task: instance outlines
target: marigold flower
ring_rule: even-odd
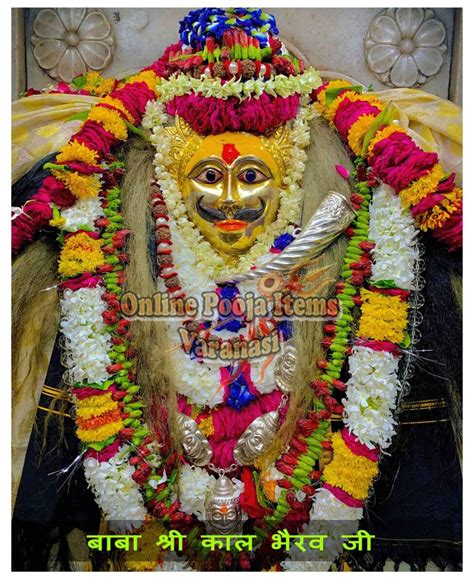
[[[117,408],[117,403],[112,400],[112,395],[110,392],[103,395],[94,396],[78,401],[76,405],[76,410],[77,416],[84,420],[99,416],[105,413],[113,410]]]
[[[76,418],[76,422],[79,429],[88,430],[99,428],[103,426],[121,421],[120,411],[116,405],[116,410],[104,413],[98,416],[94,416],[90,418],[86,419],[79,417]]]
[[[131,77],[127,80],[127,84],[138,82],[145,82],[151,91],[152,90],[155,94],[158,94],[157,88],[157,84],[159,81],[159,79],[155,73],[151,70],[146,70]]]
[[[75,197],[81,199],[94,197],[98,195],[101,189],[101,184],[97,175],[84,175],[77,172],[60,171],[53,168],[52,172],[53,176],[64,183],[64,184]]]
[[[349,90],[350,91],[345,91],[338,95],[331,104],[325,113],[325,117],[332,122],[335,116],[340,105],[344,99],[348,99],[353,102],[362,101],[374,106],[382,110],[384,109],[384,105],[373,95],[367,94],[362,94]]]
[[[198,425],[201,431],[206,437],[211,436],[213,435],[215,430],[212,417],[211,415],[206,418],[201,420]]]
[[[373,153],[373,150],[376,144],[380,141],[388,137],[393,133],[398,132],[406,133],[404,129],[403,129],[398,125],[394,124],[390,124],[385,126],[377,131],[372,139],[369,144],[368,149],[368,154],[369,158]]]
[[[86,74],[86,79],[85,84],[82,89],[92,94],[100,97],[109,93],[114,90],[117,81],[113,78],[105,78],[100,75],[97,71],[91,71]]]
[[[96,151],[89,148],[85,145],[73,139],[60,149],[59,153],[56,157],[56,163],[60,164],[72,161],[82,162],[89,165],[95,165],[97,162],[98,154]]]
[[[118,112],[116,112],[108,108],[98,106],[94,106],[91,110],[88,116],[88,120],[97,122],[101,124],[105,130],[109,132],[115,136],[117,140],[126,141],[128,134],[126,124]]]
[[[418,225],[422,231],[426,231],[430,229],[434,229],[442,227],[445,222],[453,215],[461,210],[462,206],[462,189],[456,188],[451,193],[447,193],[441,202],[428,211],[416,217]]]
[[[322,107],[326,107],[326,90],[331,89],[342,88],[351,86],[350,82],[342,80],[333,80],[328,83],[324,90],[320,91],[317,97],[317,100]]]
[[[396,343],[402,342],[407,324],[408,303],[404,301],[398,296],[389,296],[366,290],[361,290],[362,304],[361,308],[362,312],[359,325],[358,336],[365,338]]]
[[[363,456],[356,455],[348,448],[343,439],[339,431],[333,435],[332,441],[333,451],[333,459],[325,468],[323,474],[325,481],[331,485],[342,489],[354,498],[361,500],[366,498],[373,479],[378,474],[378,467],[376,463]]]
[[[363,143],[368,130],[370,126],[373,122],[376,116],[372,114],[364,114],[354,123],[349,131],[348,136],[348,142],[349,146],[354,153],[358,156],[361,154]]]
[[[90,238],[86,232],[79,232],[65,240],[63,248],[61,252],[59,263],[59,274],[64,278],[72,277],[87,272],[93,272],[105,261],[101,248],[102,240],[98,239],[97,240]]]
[[[89,429],[77,429],[77,435],[80,440],[86,443],[102,442],[111,437],[115,435],[122,429],[123,425],[121,420],[97,428]]]
[[[130,123],[134,123],[134,119],[130,112],[126,108],[120,99],[110,96],[105,96],[101,101],[101,103],[107,104],[121,111],[125,115],[127,119]]]
[[[440,164],[435,164],[430,172],[412,183],[411,185],[399,192],[400,199],[404,208],[415,205],[421,201],[425,196],[433,192],[435,192],[439,183],[446,174]]]

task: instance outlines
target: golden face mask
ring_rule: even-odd
[[[174,141],[171,156],[173,162],[170,169],[178,183],[189,218],[196,226],[207,241],[222,255],[235,256],[245,253],[251,248],[257,238],[276,218],[280,202],[280,190],[285,172],[289,147],[286,130],[282,127],[271,138],[255,136],[251,134],[226,132],[218,135],[201,138],[181,121],[176,128],[169,128]]]

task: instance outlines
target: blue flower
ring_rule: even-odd
[[[255,400],[255,396],[250,393],[248,386],[243,374],[242,374],[229,385],[229,395],[226,402],[227,405],[239,411],[246,406],[252,401]],[[230,366],[226,368],[231,372],[231,368]]]
[[[262,48],[268,46],[268,34],[277,35],[278,30],[274,16],[263,12],[259,9],[233,8],[226,10],[219,8],[204,8],[190,11],[188,15],[180,21],[179,34],[183,43],[198,50],[204,47],[206,38],[212,34],[216,40],[220,40],[226,30],[237,28],[258,39]]]
[[[292,324],[290,320],[281,320],[277,325],[277,327],[279,331],[283,336],[284,341],[286,341],[290,338],[292,337]]]
[[[294,237],[288,233],[284,233],[275,239],[273,243],[272,248],[275,249],[282,251],[284,249],[291,243],[294,241],[295,237]]]
[[[217,331],[223,330],[227,330],[231,332],[238,332],[242,328],[246,326],[244,319],[244,315],[228,320],[231,315],[227,314],[225,315],[219,315],[218,322],[225,321],[225,323],[221,325],[216,327]],[[239,293],[238,287],[232,284],[227,284],[217,289],[219,295],[221,299],[229,300],[225,303],[227,304],[233,300]]]

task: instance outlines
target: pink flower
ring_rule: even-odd
[[[447,220],[442,227],[433,230],[433,235],[436,239],[449,246],[448,251],[452,252],[456,251],[462,247],[462,238],[463,228],[462,213],[458,213]]]
[[[70,289],[74,291],[83,288],[88,288],[95,287],[100,284],[102,280],[100,276],[94,275],[90,272],[86,272],[78,277],[69,279],[59,284],[59,287],[64,288]]]
[[[171,115],[178,115],[187,121],[192,126],[194,130],[202,135],[217,134],[227,131],[242,131],[260,134],[267,132],[296,117],[300,97],[296,94],[287,98],[278,97],[274,98],[266,94],[261,95],[258,99],[250,98],[240,101],[237,97],[232,97],[225,101],[212,97],[208,98],[200,95],[193,94],[176,97],[167,104],[167,112]]]
[[[408,186],[414,181],[427,174],[438,161],[438,154],[425,152],[419,148],[409,136],[402,132],[394,132],[391,135],[375,144],[372,155],[368,161],[372,169],[372,174],[393,188],[397,193]]]
[[[127,110],[133,117],[137,125],[140,124],[145,111],[146,105],[149,101],[155,99],[155,94],[148,86],[145,82],[134,82],[127,85],[120,89],[113,91],[109,96],[119,99]]]
[[[110,152],[111,147],[117,141],[114,135],[106,130],[98,123],[91,120],[87,120],[76,134],[72,138],[92,149],[97,151],[101,157],[103,157]]]
[[[350,176],[350,174],[349,170],[345,167],[341,165],[335,165],[335,168],[338,173],[344,180],[348,180]]]
[[[376,116],[380,113],[380,109],[363,100],[352,101],[347,98],[345,98],[338,107],[334,120],[334,124],[343,138],[347,139],[349,131],[354,123],[364,114],[371,114]]]

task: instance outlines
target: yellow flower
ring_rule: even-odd
[[[201,431],[206,437],[211,436],[214,434],[215,428],[214,428],[212,416],[210,416],[206,418],[201,420],[199,424],[199,428]]]
[[[368,130],[370,126],[374,120],[376,116],[372,114],[365,114],[360,116],[357,121],[353,124],[348,133],[348,142],[349,146],[354,153],[358,156],[361,154],[363,143]]]
[[[399,192],[399,194],[403,207],[413,206],[417,204],[427,195],[436,191],[439,183],[446,174],[440,164],[435,164],[429,173],[421,177],[406,188]]]
[[[98,267],[104,263],[104,256],[101,249],[102,239],[96,240],[90,237],[85,232],[81,232],[69,237],[65,241],[60,255],[58,272],[64,278],[72,277],[89,271],[94,272]]]
[[[406,133],[404,129],[402,129],[399,125],[395,124],[391,124],[384,127],[383,129],[379,129],[375,134],[368,147],[368,156],[370,157],[373,153],[374,146],[380,141],[388,137],[393,133],[397,132],[401,132]]]
[[[91,165],[95,165],[97,163],[98,153],[94,150],[89,149],[86,145],[80,143],[73,139],[60,149],[60,151],[56,158],[56,163],[60,164],[72,161],[80,162]]]
[[[80,441],[87,443],[101,442],[106,440],[115,435],[123,428],[123,423],[121,420],[113,423],[108,424],[91,429],[77,429],[77,435]]]
[[[83,419],[89,419],[93,417],[102,415],[104,413],[117,408],[118,406],[116,402],[112,400],[112,396],[109,392],[103,395],[94,396],[81,400],[77,400],[76,410],[77,416]]]
[[[53,176],[59,180],[61,180],[75,197],[80,199],[85,198],[92,198],[98,195],[101,189],[101,184],[99,178],[95,175],[85,175],[77,172],[61,171],[53,168],[52,172]]]
[[[137,74],[127,79],[123,85],[129,84],[137,82],[145,82],[151,91],[152,90],[156,94],[158,94],[157,86],[159,79],[157,75],[151,70],[147,70]]]
[[[61,228],[66,222],[66,221],[63,217],[59,217],[54,219],[54,218],[49,221],[49,225],[52,227]]]
[[[332,122],[333,121],[339,106],[342,102],[346,98],[353,102],[360,101],[364,101],[378,108],[382,111],[384,109],[384,105],[378,100],[376,96],[368,94],[362,94],[349,90],[339,95],[336,98],[327,109],[325,116],[328,119]]]
[[[417,217],[417,221],[421,230],[426,231],[433,229],[440,228],[455,212],[460,210],[462,205],[462,190],[456,187],[452,192],[445,194],[445,198],[437,205],[428,211]]]
[[[88,119],[100,123],[104,128],[115,136],[117,140],[126,141],[128,134],[126,124],[119,113],[106,107],[94,106],[88,115]]]
[[[82,89],[92,94],[100,97],[109,93],[114,90],[115,84],[115,79],[111,78],[106,78],[102,77],[99,73],[95,71],[91,71],[86,74],[86,80],[85,84]]]
[[[154,519],[149,520],[147,516],[145,523],[140,531],[137,531],[137,534],[141,534],[140,544],[137,552],[132,550],[125,552],[125,563],[128,571],[153,571],[158,563],[163,560],[165,551],[160,547],[156,545],[161,535],[169,534],[167,529],[159,522]]]
[[[322,107],[326,107],[326,90],[331,89],[342,88],[351,86],[350,82],[342,80],[334,80],[329,82],[325,90],[320,91],[318,95],[317,99],[319,103]]]
[[[372,482],[378,472],[378,464],[363,456],[355,455],[346,445],[339,431],[338,432],[333,434],[332,442],[333,448],[333,460],[325,468],[323,474],[325,481],[331,485],[342,489],[353,497],[359,500],[363,500],[368,496],[368,492]]]
[[[110,105],[123,112],[129,122],[132,123],[134,122],[134,119],[130,112],[127,110],[121,100],[117,98],[109,96],[105,96],[100,102],[106,104]]]
[[[398,296],[389,296],[366,290],[361,290],[362,304],[361,308],[362,312],[360,319],[358,335],[364,338],[397,343],[402,342],[407,324],[408,303],[404,301]]]

